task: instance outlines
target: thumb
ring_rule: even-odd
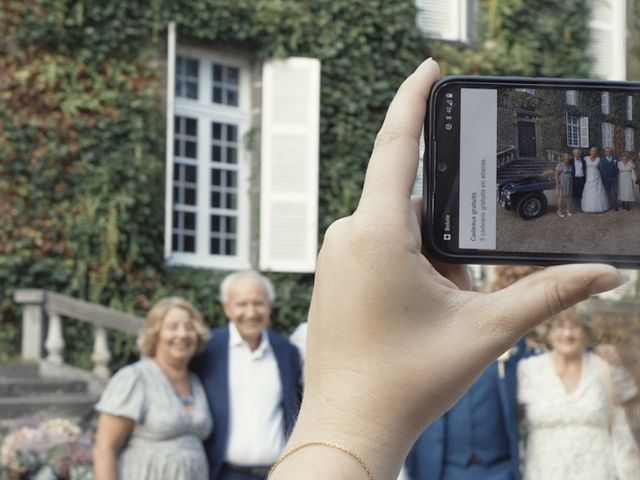
[[[490,294],[492,307],[499,312],[494,317],[496,333],[502,331],[512,339],[518,339],[538,324],[551,316],[576,304],[592,295],[616,288],[627,280],[612,266],[601,264],[579,264],[549,267],[532,274],[504,289]]]

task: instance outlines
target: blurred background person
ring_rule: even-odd
[[[558,198],[558,208],[557,213],[559,217],[572,216],[571,208],[573,187],[571,164],[571,155],[566,151],[562,156],[562,161],[558,163],[555,169],[555,176],[556,190]],[[563,205],[565,209],[565,213],[563,215],[562,211]]]
[[[523,360],[518,366],[518,400],[524,407],[527,435],[525,446],[524,480],[570,480],[574,479],[623,480],[640,479],[640,456],[621,405],[637,395],[637,387],[621,366],[612,366],[599,357],[587,350],[591,340],[590,329],[576,309],[572,308],[555,316],[547,322],[546,338],[551,348],[549,352]]]
[[[170,297],[159,301],[150,309],[138,340],[139,350],[145,356],[136,363],[124,367],[114,375],[95,408],[100,412],[94,447],[94,479],[99,480],[209,480],[207,462],[202,442],[212,430],[212,422],[204,390],[196,375],[188,371],[187,366],[194,355],[202,350],[210,334],[198,310],[182,298]]]
[[[619,172],[618,180],[619,186],[618,198],[622,205],[622,208],[626,210],[630,210],[631,202],[635,201],[635,183],[636,179],[635,166],[626,152],[622,156],[622,161],[618,162],[617,165]]]
[[[619,173],[619,169],[618,165],[620,160],[617,155],[613,155],[611,148],[604,148],[604,155],[601,159],[600,166],[600,170],[608,201],[609,209],[618,210],[618,205]]]
[[[247,480],[264,479],[284,448],[286,438],[294,426],[301,400],[301,364],[299,350],[282,336],[268,329],[276,296],[274,287],[268,278],[255,271],[242,271],[229,274],[220,284],[220,298],[229,324],[212,330],[212,337],[201,354],[194,359],[192,366],[204,385],[215,426],[211,435],[204,443],[210,470],[211,480]]]
[[[517,409],[517,379],[516,375],[518,362],[529,355],[533,354],[535,349],[528,347],[526,340],[522,339],[515,346],[490,365],[471,386],[454,406],[420,435],[411,450],[405,463],[406,474],[412,480],[516,480],[520,479],[519,439]],[[496,267],[496,278],[489,287],[488,291],[497,291],[540,269],[526,266],[520,267]]]

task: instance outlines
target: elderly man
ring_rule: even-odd
[[[266,478],[269,469],[282,452],[288,434],[293,428],[301,398],[300,389],[301,364],[298,350],[283,337],[267,329],[275,297],[274,287],[267,278],[254,271],[232,273],[224,279],[220,287],[220,295],[225,313],[229,320],[228,325],[214,329],[203,353],[194,360],[192,367],[201,379],[207,395],[214,422],[213,432],[204,444],[209,463],[211,480],[253,480]]]

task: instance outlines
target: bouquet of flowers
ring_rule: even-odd
[[[14,480],[27,478],[35,480],[78,480],[91,479],[91,436],[87,433],[83,433],[79,427],[67,419],[53,419],[35,425],[27,423],[21,426],[17,426],[5,436],[0,447],[0,465],[4,467],[2,480]]]

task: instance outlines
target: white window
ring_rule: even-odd
[[[633,151],[635,147],[634,146],[634,129],[630,127],[626,127],[628,128],[625,128],[625,150],[629,151]]]
[[[165,250],[170,264],[217,268],[240,269],[249,267],[250,221],[249,181],[250,163],[242,139],[250,127],[250,67],[246,59],[197,48],[178,47],[175,54],[173,114],[167,122],[173,124],[172,132],[168,133],[172,157],[168,163],[167,171],[171,176],[171,185],[167,192],[167,206],[168,212]]]
[[[601,95],[601,107],[602,113],[607,115],[610,114],[610,96],[609,92],[602,92]]]
[[[467,23],[469,0],[415,0],[417,11],[416,24],[425,36],[444,40],[465,42],[468,41],[468,27]]]
[[[589,146],[588,117],[580,117],[567,114],[566,119],[567,146],[572,147],[585,148]]]
[[[571,115],[567,115],[567,145],[570,147],[580,147],[580,132],[579,117]]]
[[[578,103],[578,92],[574,90],[567,90],[566,93],[566,104],[576,106]]]
[[[264,62],[261,77],[251,58],[207,48],[175,44],[175,24],[169,23],[167,87],[174,95],[167,95],[167,132],[165,224],[165,257],[168,264],[220,269],[243,269],[260,266],[262,270],[298,272],[314,272],[317,255],[320,63],[317,59],[289,59]],[[255,156],[245,144],[248,134],[259,127],[261,134],[261,144]],[[263,105],[252,104],[252,87],[260,89]]]
[[[606,122],[601,123],[602,141],[602,148],[613,148],[613,133],[614,131],[613,124]]]
[[[627,97],[627,120],[633,120],[633,98],[630,94]]]

